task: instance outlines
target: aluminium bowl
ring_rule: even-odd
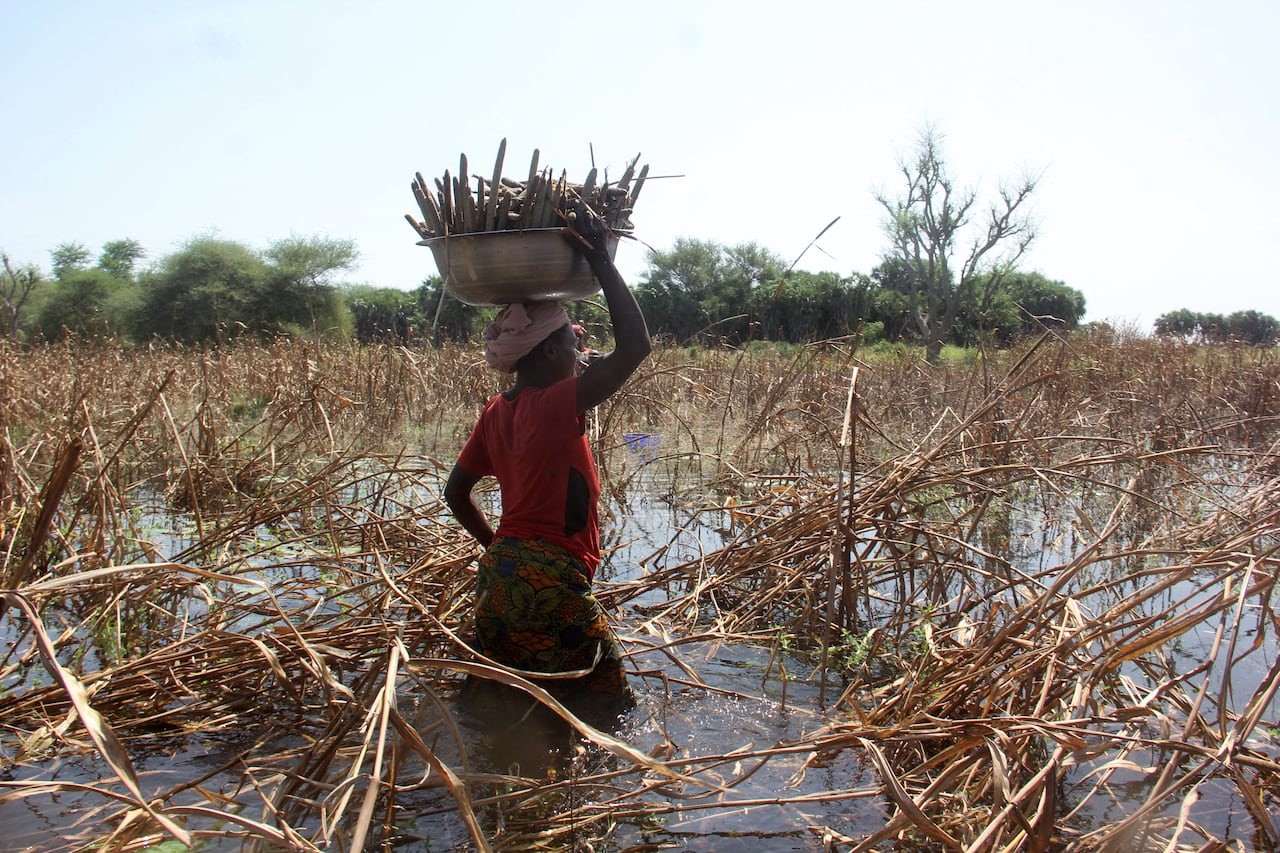
[[[601,289],[584,257],[571,246],[562,228],[549,228],[460,234],[421,240],[419,244],[430,248],[446,287],[453,296],[467,304],[480,306],[544,300],[571,301],[586,298]],[[608,244],[610,257],[615,255],[619,237],[612,235]]]

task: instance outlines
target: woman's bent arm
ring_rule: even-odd
[[[494,539],[494,532],[483,512],[475,501],[473,489],[481,478],[455,464],[449,476],[444,489],[444,500],[454,516],[471,535],[486,549]]]

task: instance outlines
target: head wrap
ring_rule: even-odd
[[[513,372],[518,361],[531,351],[549,335],[570,322],[569,315],[560,302],[537,302],[515,303],[504,308],[484,330],[485,360],[491,368],[508,373]]]

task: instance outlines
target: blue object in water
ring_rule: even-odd
[[[656,456],[660,442],[660,435],[655,433],[639,432],[628,432],[623,434],[624,441],[628,448],[646,461],[650,460]]]

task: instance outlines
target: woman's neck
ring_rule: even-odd
[[[531,371],[527,373],[518,373],[515,384],[502,395],[508,399],[513,399],[522,391],[527,388],[544,389],[549,387],[557,382],[557,378],[541,371]]]

